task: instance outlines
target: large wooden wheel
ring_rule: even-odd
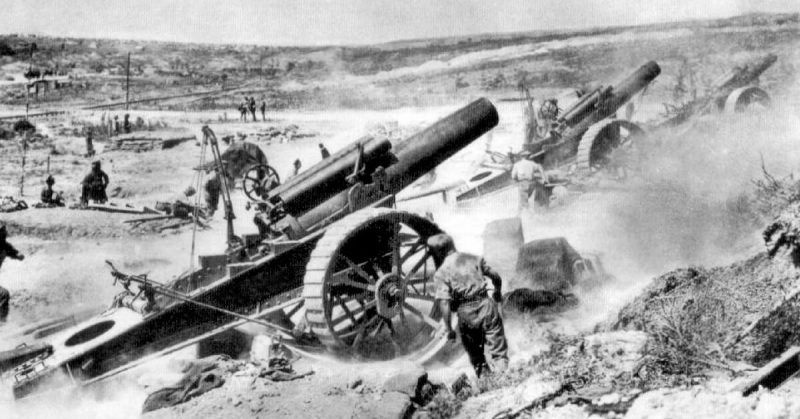
[[[637,137],[644,135],[644,130],[634,123],[626,120],[606,119],[591,126],[583,135],[580,140],[576,157],[577,169],[587,171],[600,170],[609,166],[612,161],[612,157],[619,157],[625,154],[630,154],[635,144]],[[625,165],[624,161],[616,163]]]
[[[242,187],[247,197],[252,200],[258,200],[265,199],[269,191],[280,184],[280,178],[276,170],[271,166],[263,164],[256,164],[247,169],[242,180]]]
[[[347,352],[358,357],[369,359],[390,359],[403,356],[415,356],[438,345],[436,339],[440,317],[434,299],[433,277],[435,266],[426,242],[427,238],[442,231],[433,222],[411,213],[381,208],[371,208],[359,211],[337,222],[326,231],[311,254],[305,277],[303,294],[306,307],[306,319],[312,331],[324,345],[338,352]]]
[[[759,87],[753,86],[746,86],[734,90],[726,99],[724,106],[724,112],[728,114],[734,114],[756,109],[766,109],[770,107],[771,103],[771,99],[768,93]]]

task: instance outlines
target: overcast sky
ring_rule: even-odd
[[[80,37],[152,39],[169,41],[295,45],[360,44],[395,40],[496,32],[507,32],[614,25],[630,25],[677,20],[725,17],[756,11],[779,12],[800,12],[800,0],[349,0],[9,0],[1,0],[0,33],[40,33],[50,35]]]

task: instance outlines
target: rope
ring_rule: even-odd
[[[195,199],[193,216],[194,220],[192,232],[191,248],[190,255],[189,272],[193,272],[193,266],[196,244],[196,235],[198,224],[198,218],[201,189],[201,184],[204,176],[202,170],[198,170],[195,176]],[[205,161],[205,156],[208,142],[204,136],[201,147],[200,160],[198,167],[202,167]]]

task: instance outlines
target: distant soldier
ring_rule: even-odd
[[[257,122],[256,111],[256,102],[253,96],[252,98],[251,96],[249,104],[249,109],[251,113],[253,121],[253,122]]]
[[[89,174],[83,179],[82,184],[81,205],[87,205],[90,199],[91,200],[101,203],[107,202],[108,198],[106,193],[106,189],[109,183],[109,176],[102,170],[100,161],[96,161],[92,163],[92,168]]]
[[[7,233],[6,226],[2,225],[0,228],[0,268],[7,257],[21,261],[24,260],[24,255],[17,251],[11,244],[7,242]],[[0,322],[4,323],[6,320],[9,312],[10,300],[10,294],[8,290],[0,286]]]
[[[130,116],[129,114],[125,114],[124,117],[123,125],[123,129],[125,133],[130,133],[131,131],[131,127]]]
[[[446,234],[437,234],[429,238],[427,242],[437,268],[434,278],[436,291],[435,296],[441,311],[448,340],[456,339],[451,323],[451,312],[456,311],[458,318],[458,328],[463,346],[478,377],[491,372],[483,348],[487,345],[494,369],[500,371],[506,369],[508,362],[508,348],[503,323],[497,305],[502,299],[502,280],[498,273],[491,269],[482,257],[462,252],[457,252],[451,237]],[[490,299],[486,278],[490,279],[494,288]]]
[[[330,153],[324,145],[325,144],[319,143],[319,147],[322,159],[325,159],[330,156]]]
[[[285,178],[288,180],[299,174],[302,166],[300,159],[296,159],[293,164],[293,168],[289,175]]]
[[[115,115],[114,118],[114,131],[116,135],[119,135],[120,133],[120,124],[119,120],[118,115]]]
[[[246,122],[246,109],[242,102],[240,103],[238,107],[238,108],[240,115],[240,121],[242,121]]]
[[[45,183],[46,186],[42,189],[40,196],[41,203],[48,207],[57,207],[66,206],[61,195],[53,190],[53,186],[55,182],[53,176],[49,175],[46,180]]]
[[[88,128],[86,138],[86,155],[87,157],[91,157],[95,155],[95,151],[93,145],[93,137],[92,130]]]
[[[266,109],[266,102],[264,101],[262,101],[260,108],[260,109],[262,116],[262,121],[266,121],[265,113]]]

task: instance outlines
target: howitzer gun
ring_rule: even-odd
[[[538,124],[549,124],[544,137],[535,139],[524,146],[527,157],[541,164],[547,169],[553,168],[574,161],[579,170],[588,170],[605,164],[609,154],[612,150],[625,144],[642,131],[636,124],[626,120],[614,118],[616,112],[636,94],[641,91],[660,74],[661,70],[657,63],[649,61],[616,85],[601,86],[580,96],[577,101],[550,121],[539,121]]]
[[[772,53],[741,66],[737,66],[718,77],[706,93],[678,106],[666,105],[667,119],[657,125],[660,126],[676,126],[685,122],[693,115],[701,115],[719,111],[730,114],[740,112],[755,107],[770,107],[771,99],[768,93],[757,85],[759,77],[775,63],[778,57]]]
[[[258,204],[263,208],[264,234],[235,235],[230,222],[233,218],[227,182],[222,182],[228,228],[228,248],[221,254],[200,256],[199,266],[169,283],[113,272],[125,284],[138,283],[144,287],[135,299],[153,305],[132,310],[133,304],[116,305],[101,315],[51,337],[53,354],[43,360],[41,372],[13,384],[16,398],[36,392],[47,381],[65,371],[75,382],[86,384],[101,381],[148,359],[194,343],[200,343],[247,321],[265,326],[265,334],[283,330],[287,336],[314,336],[320,348],[363,359],[386,359],[404,357],[421,362],[446,344],[437,335],[439,321],[432,281],[435,265],[425,239],[443,231],[429,219],[393,208],[395,194],[494,127],[498,122],[497,110],[487,99],[479,99],[406,139],[393,142],[371,138],[361,139],[274,189]],[[203,129],[208,140],[214,143],[213,130]],[[219,162],[218,150],[212,151]]]

